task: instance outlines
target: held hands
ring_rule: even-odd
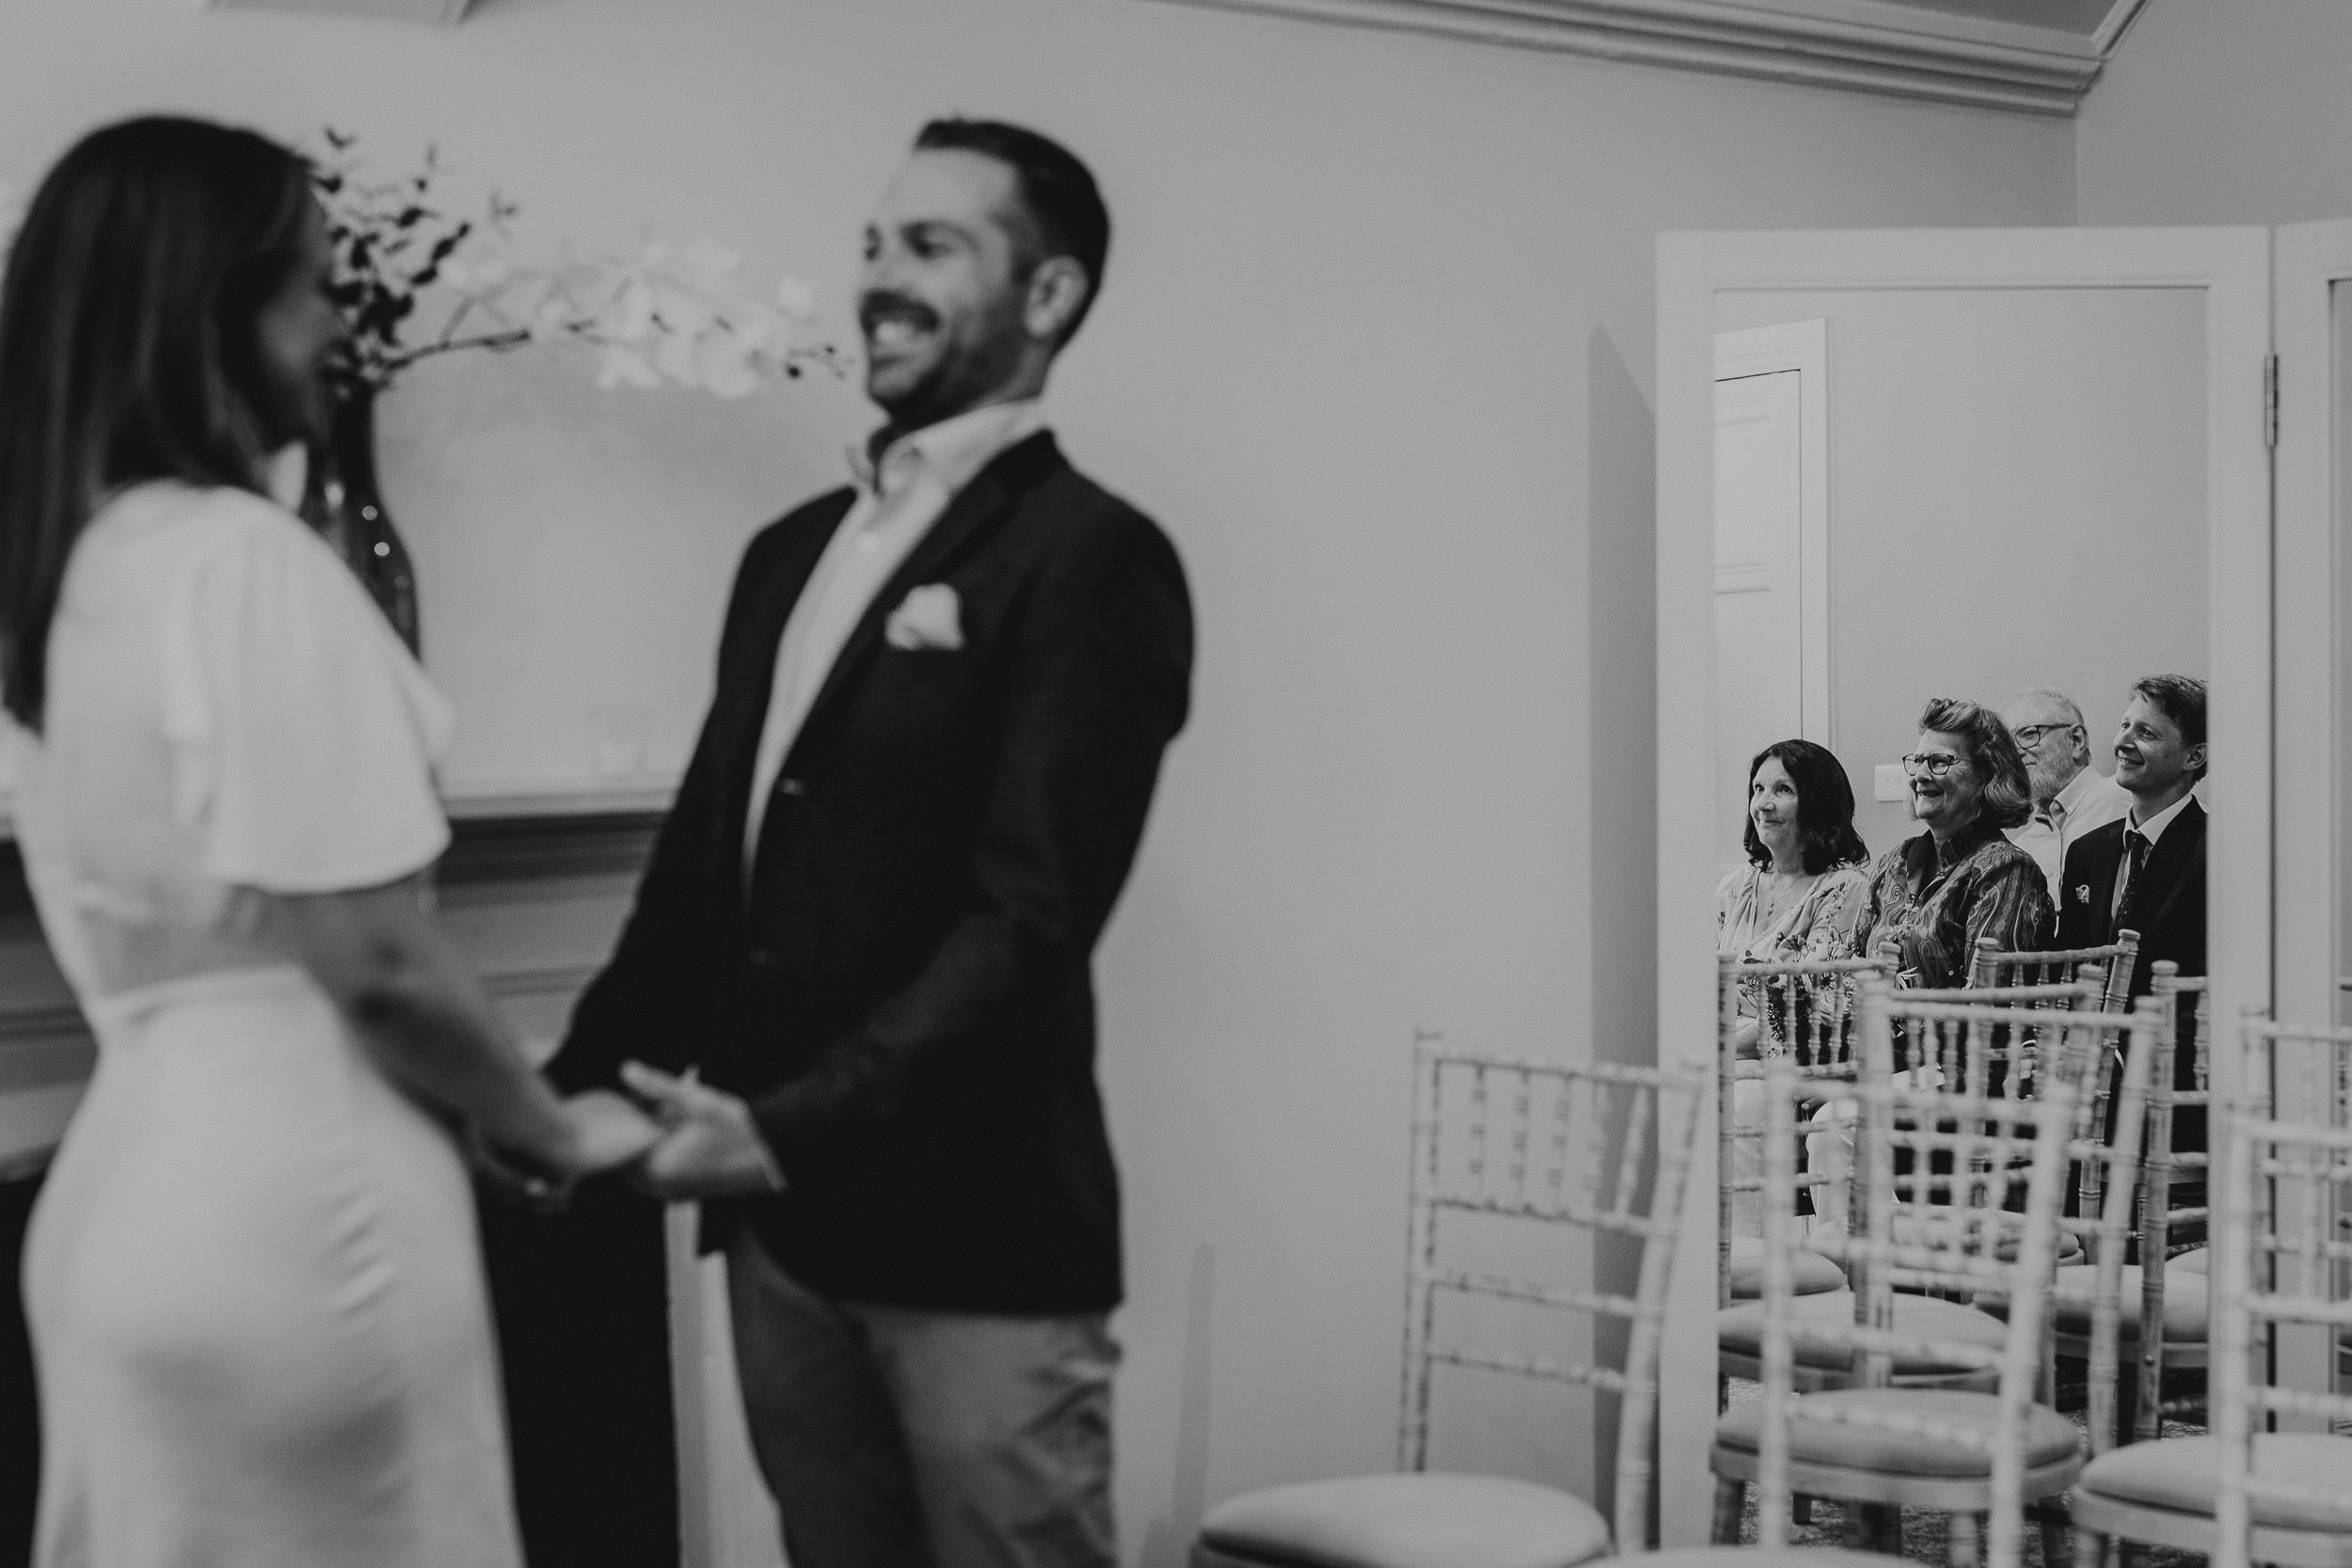
[[[469,1133],[468,1146],[472,1163],[492,1187],[538,1212],[552,1213],[564,1208],[579,1179],[628,1164],[641,1157],[662,1137],[661,1128],[624,1097],[610,1090],[592,1090],[570,1097],[561,1106],[566,1137],[544,1163],[527,1162],[488,1143],[477,1127]]]
[[[637,1184],[654,1196],[673,1201],[781,1192],[785,1181],[745,1101],[696,1082],[692,1076],[675,1076],[636,1062],[628,1062],[620,1069],[625,1084],[649,1105],[661,1129],[660,1139],[646,1150],[634,1174]]]

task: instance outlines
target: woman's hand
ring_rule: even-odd
[[[1752,1017],[1740,1017],[1734,1026],[1730,1037],[1736,1057],[1752,1059],[1757,1057],[1760,1036],[1760,1021]]]
[[[466,1142],[469,1163],[492,1190],[508,1200],[543,1215],[560,1212],[568,1205],[573,1189],[581,1178],[639,1161],[660,1136],[662,1130],[628,1100],[611,1090],[591,1090],[561,1102],[558,1115],[565,1132],[559,1158],[545,1164],[495,1146],[477,1126],[469,1132]]]

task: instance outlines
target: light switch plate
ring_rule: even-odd
[[[1908,794],[1907,781],[1901,764],[1878,764],[1874,770],[1874,794],[1876,800],[1883,802],[1900,801],[1906,799]]]

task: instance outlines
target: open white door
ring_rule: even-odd
[[[1872,800],[1872,775],[1906,748],[1926,698],[1950,695],[1995,705],[2023,686],[2059,685],[2076,696],[2100,768],[2131,679],[2163,672],[2204,676],[2211,688],[2208,949],[2217,1021],[2272,1000],[2272,539],[2266,405],[2271,287],[2270,232],[2256,228],[1664,234],[1658,281],[1660,1058],[1712,1069],[1714,851],[1741,801],[1719,799],[1715,591],[1715,340],[1719,332],[1823,319],[1838,348],[1827,378],[1837,519],[1831,565],[1829,733],[1862,802],[1856,824],[1876,853],[1913,831],[1902,805]],[[1707,1459],[1715,1416],[1715,1147],[1704,1134],[1685,1211],[1661,1377],[1661,1526],[1667,1546],[1705,1543],[1713,1488]]]
[[[2275,1016],[2289,1022],[2352,1022],[2352,1000],[2344,978],[2352,974],[2352,834],[2345,824],[2352,803],[2352,727],[2344,714],[2352,688],[2352,563],[2343,541],[2352,519],[2352,220],[2281,227],[2275,237],[2274,314],[2279,369],[2277,472],[2277,838]],[[2352,1334],[2338,1346],[2325,1330],[2282,1331],[2276,1354],[2280,1380],[2300,1388],[2352,1387]]]

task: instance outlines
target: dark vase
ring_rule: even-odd
[[[374,444],[375,389],[361,387],[339,397],[326,450],[315,453],[301,513],[345,560],[409,649],[421,656],[421,632],[415,577],[410,556],[385,507],[377,483]]]

